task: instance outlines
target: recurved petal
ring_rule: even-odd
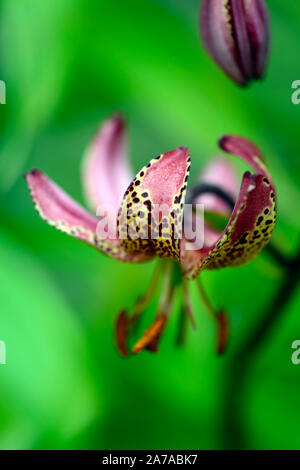
[[[124,193],[133,176],[129,166],[127,155],[125,126],[123,118],[118,114],[102,124],[97,134],[87,150],[84,158],[82,170],[82,179],[84,191],[89,204],[94,211],[102,204],[108,204],[113,205],[117,214]]]
[[[240,265],[246,263],[258,254],[269,240],[271,236],[275,223],[276,217],[276,205],[274,189],[269,181],[263,175],[259,174],[252,175],[245,173],[243,180],[240,195],[227,227],[222,238],[218,241],[206,260],[205,267],[211,269],[225,266]]]
[[[187,148],[181,147],[170,152],[163,154],[152,160],[139,172],[125,192],[118,218],[119,237],[122,245],[128,252],[139,251],[151,255],[155,254],[161,257],[179,258],[182,233],[182,220],[183,208],[190,165],[190,158]]]
[[[200,15],[200,26],[203,42],[207,50],[224,71],[226,73],[238,83],[243,85],[247,82],[248,74],[246,78],[239,64],[235,39],[232,33],[233,29],[233,22],[231,6],[227,0],[203,0]],[[240,24],[239,35],[245,34],[244,30]],[[236,0],[239,4],[242,0]]]
[[[75,201],[55,183],[39,170],[35,169],[25,175],[26,181],[29,188],[34,205],[40,216],[44,220],[50,225],[63,232],[96,247],[108,255],[123,261],[133,262],[146,261],[145,255],[138,253],[127,253],[121,246],[119,240],[112,240],[108,239],[102,240],[98,240],[97,233],[97,225],[100,221]]]
[[[98,219],[92,215],[76,202],[55,183],[39,170],[35,169],[25,175],[26,180],[30,191],[33,202],[37,211],[42,219],[59,230],[93,245],[95,244],[95,237]]]
[[[263,248],[270,239],[276,221],[276,192],[262,159],[260,150],[246,139],[231,137],[227,140],[223,140],[224,148],[235,153],[248,162],[257,170],[256,174],[245,173],[242,182],[240,192],[230,219],[224,231],[212,246],[195,252],[184,252],[182,266],[184,274],[189,278],[195,278],[202,269],[210,269],[244,264],[256,256]],[[234,149],[230,145],[234,145]]]
[[[261,150],[257,146],[247,139],[239,136],[229,135],[224,135],[219,141],[219,145],[225,152],[233,154],[240,157],[252,167],[257,173],[265,175],[271,182],[272,180],[264,161]]]
[[[195,278],[200,271],[205,268],[210,269],[244,264],[256,256],[263,248],[270,238],[275,224],[276,214],[276,202],[274,188],[264,175],[259,174],[251,175],[248,171],[244,176],[239,196],[228,224],[225,230],[213,246],[206,249],[205,251],[201,250],[197,253],[186,253],[183,264],[183,268],[185,275],[189,278]]]

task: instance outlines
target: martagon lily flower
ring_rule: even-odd
[[[251,166],[255,173],[245,172],[238,192],[234,172],[226,158],[213,160],[202,174],[201,183],[187,193],[187,201],[195,207],[200,203],[204,205],[206,212],[228,219],[226,226],[222,228],[210,220],[204,220],[204,239],[201,247],[196,246],[194,240],[185,238],[183,234],[185,199],[190,168],[190,157],[187,148],[181,147],[152,159],[133,179],[129,168],[126,150],[126,134],[123,118],[117,115],[104,122],[86,153],[83,166],[82,178],[85,195],[93,212],[102,215],[100,219],[82,207],[39,170],[34,169],[26,174],[26,179],[35,207],[42,219],[59,230],[88,243],[107,255],[118,260],[133,263],[151,261],[154,257],[165,258],[160,260],[149,288],[145,295],[138,300],[129,316],[126,310],[121,310],[116,323],[116,342],[121,355],[128,356],[130,335],[136,332],[137,320],[152,300],[159,281],[162,286],[155,318],[152,324],[135,343],[132,348],[133,354],[145,349],[155,352],[171,311],[175,292],[182,286],[184,309],[194,326],[195,322],[190,299],[187,280],[195,279],[202,270],[241,265],[249,261],[259,253],[269,240],[275,223],[276,213],[276,197],[274,185],[266,167],[260,150],[248,140],[234,136],[225,136],[220,139],[219,145],[225,152],[235,154]],[[204,294],[204,300],[217,321],[218,333],[218,349],[221,353],[225,348],[228,332],[227,316],[224,310],[216,313]],[[192,211],[187,219],[188,223],[197,221],[199,214]],[[164,214],[155,212],[156,205],[168,209]],[[115,233],[109,230],[112,224],[118,228]],[[201,284],[198,289],[203,292]]]
[[[265,0],[203,0],[200,15],[200,31],[204,45],[217,64],[222,68],[225,73],[240,85],[245,85],[250,81],[254,79],[260,79],[264,74],[269,53],[270,43],[270,29],[268,9]]]

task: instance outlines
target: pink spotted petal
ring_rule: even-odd
[[[133,262],[146,261],[145,255],[138,253],[134,253],[128,254],[121,246],[119,240],[113,240],[107,239],[103,240],[99,240],[96,233],[99,220],[75,201],[56,184],[40,171],[35,169],[25,175],[34,205],[40,216],[44,220],[50,225],[63,232],[96,247],[108,255],[123,261]]]
[[[101,204],[111,204],[117,214],[125,191],[132,178],[132,173],[129,166],[127,156],[125,127],[123,119],[120,115],[116,115],[102,124],[97,134],[87,150],[83,164],[82,175],[83,187],[88,203],[95,212]]]
[[[202,269],[210,269],[244,264],[254,258],[263,248],[270,239],[276,221],[276,192],[272,181],[269,177],[258,148],[245,139],[237,138],[230,138],[227,142],[223,139],[223,144],[227,147],[228,142],[234,143],[237,154],[248,162],[257,170],[256,174],[245,173],[242,182],[240,192],[231,216],[226,228],[213,245],[197,251],[185,251],[182,260],[182,269],[187,278],[195,278]]]
[[[155,254],[162,257],[172,257],[178,259],[180,251],[183,207],[190,165],[189,151],[185,148],[181,147],[170,152],[163,154],[152,160],[138,173],[128,188],[123,199],[118,219],[120,237],[122,246],[128,251],[141,251],[148,254]]]
[[[271,182],[271,177],[265,164],[263,156],[261,150],[257,146],[247,139],[239,136],[229,135],[225,135],[219,140],[219,144],[222,150],[228,153],[230,153],[238,156],[250,165],[254,170],[256,172],[265,175]]]

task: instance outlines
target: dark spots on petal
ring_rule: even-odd
[[[245,232],[242,236],[239,241],[239,244],[246,244],[247,242],[247,238],[249,234],[249,232]]]
[[[144,192],[140,195],[145,198],[146,197],[148,197],[148,193],[146,192]]]
[[[262,223],[264,219],[263,216],[259,216],[257,220],[256,225],[258,226]]]
[[[269,212],[269,210],[267,207],[264,211],[264,213],[266,216]]]
[[[133,202],[135,203],[137,203],[141,200],[137,197],[134,197]]]

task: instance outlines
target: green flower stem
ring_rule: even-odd
[[[292,298],[297,288],[300,278],[300,246],[295,257],[285,264],[285,274],[282,282],[275,296],[271,301],[264,315],[261,316],[261,320],[256,326],[246,340],[235,353],[226,372],[227,385],[225,390],[224,403],[223,427],[224,447],[230,449],[245,449],[247,444],[247,437],[244,426],[243,418],[243,414],[247,407],[246,397],[248,377],[252,370],[261,348],[276,330],[280,321],[283,312]]]

